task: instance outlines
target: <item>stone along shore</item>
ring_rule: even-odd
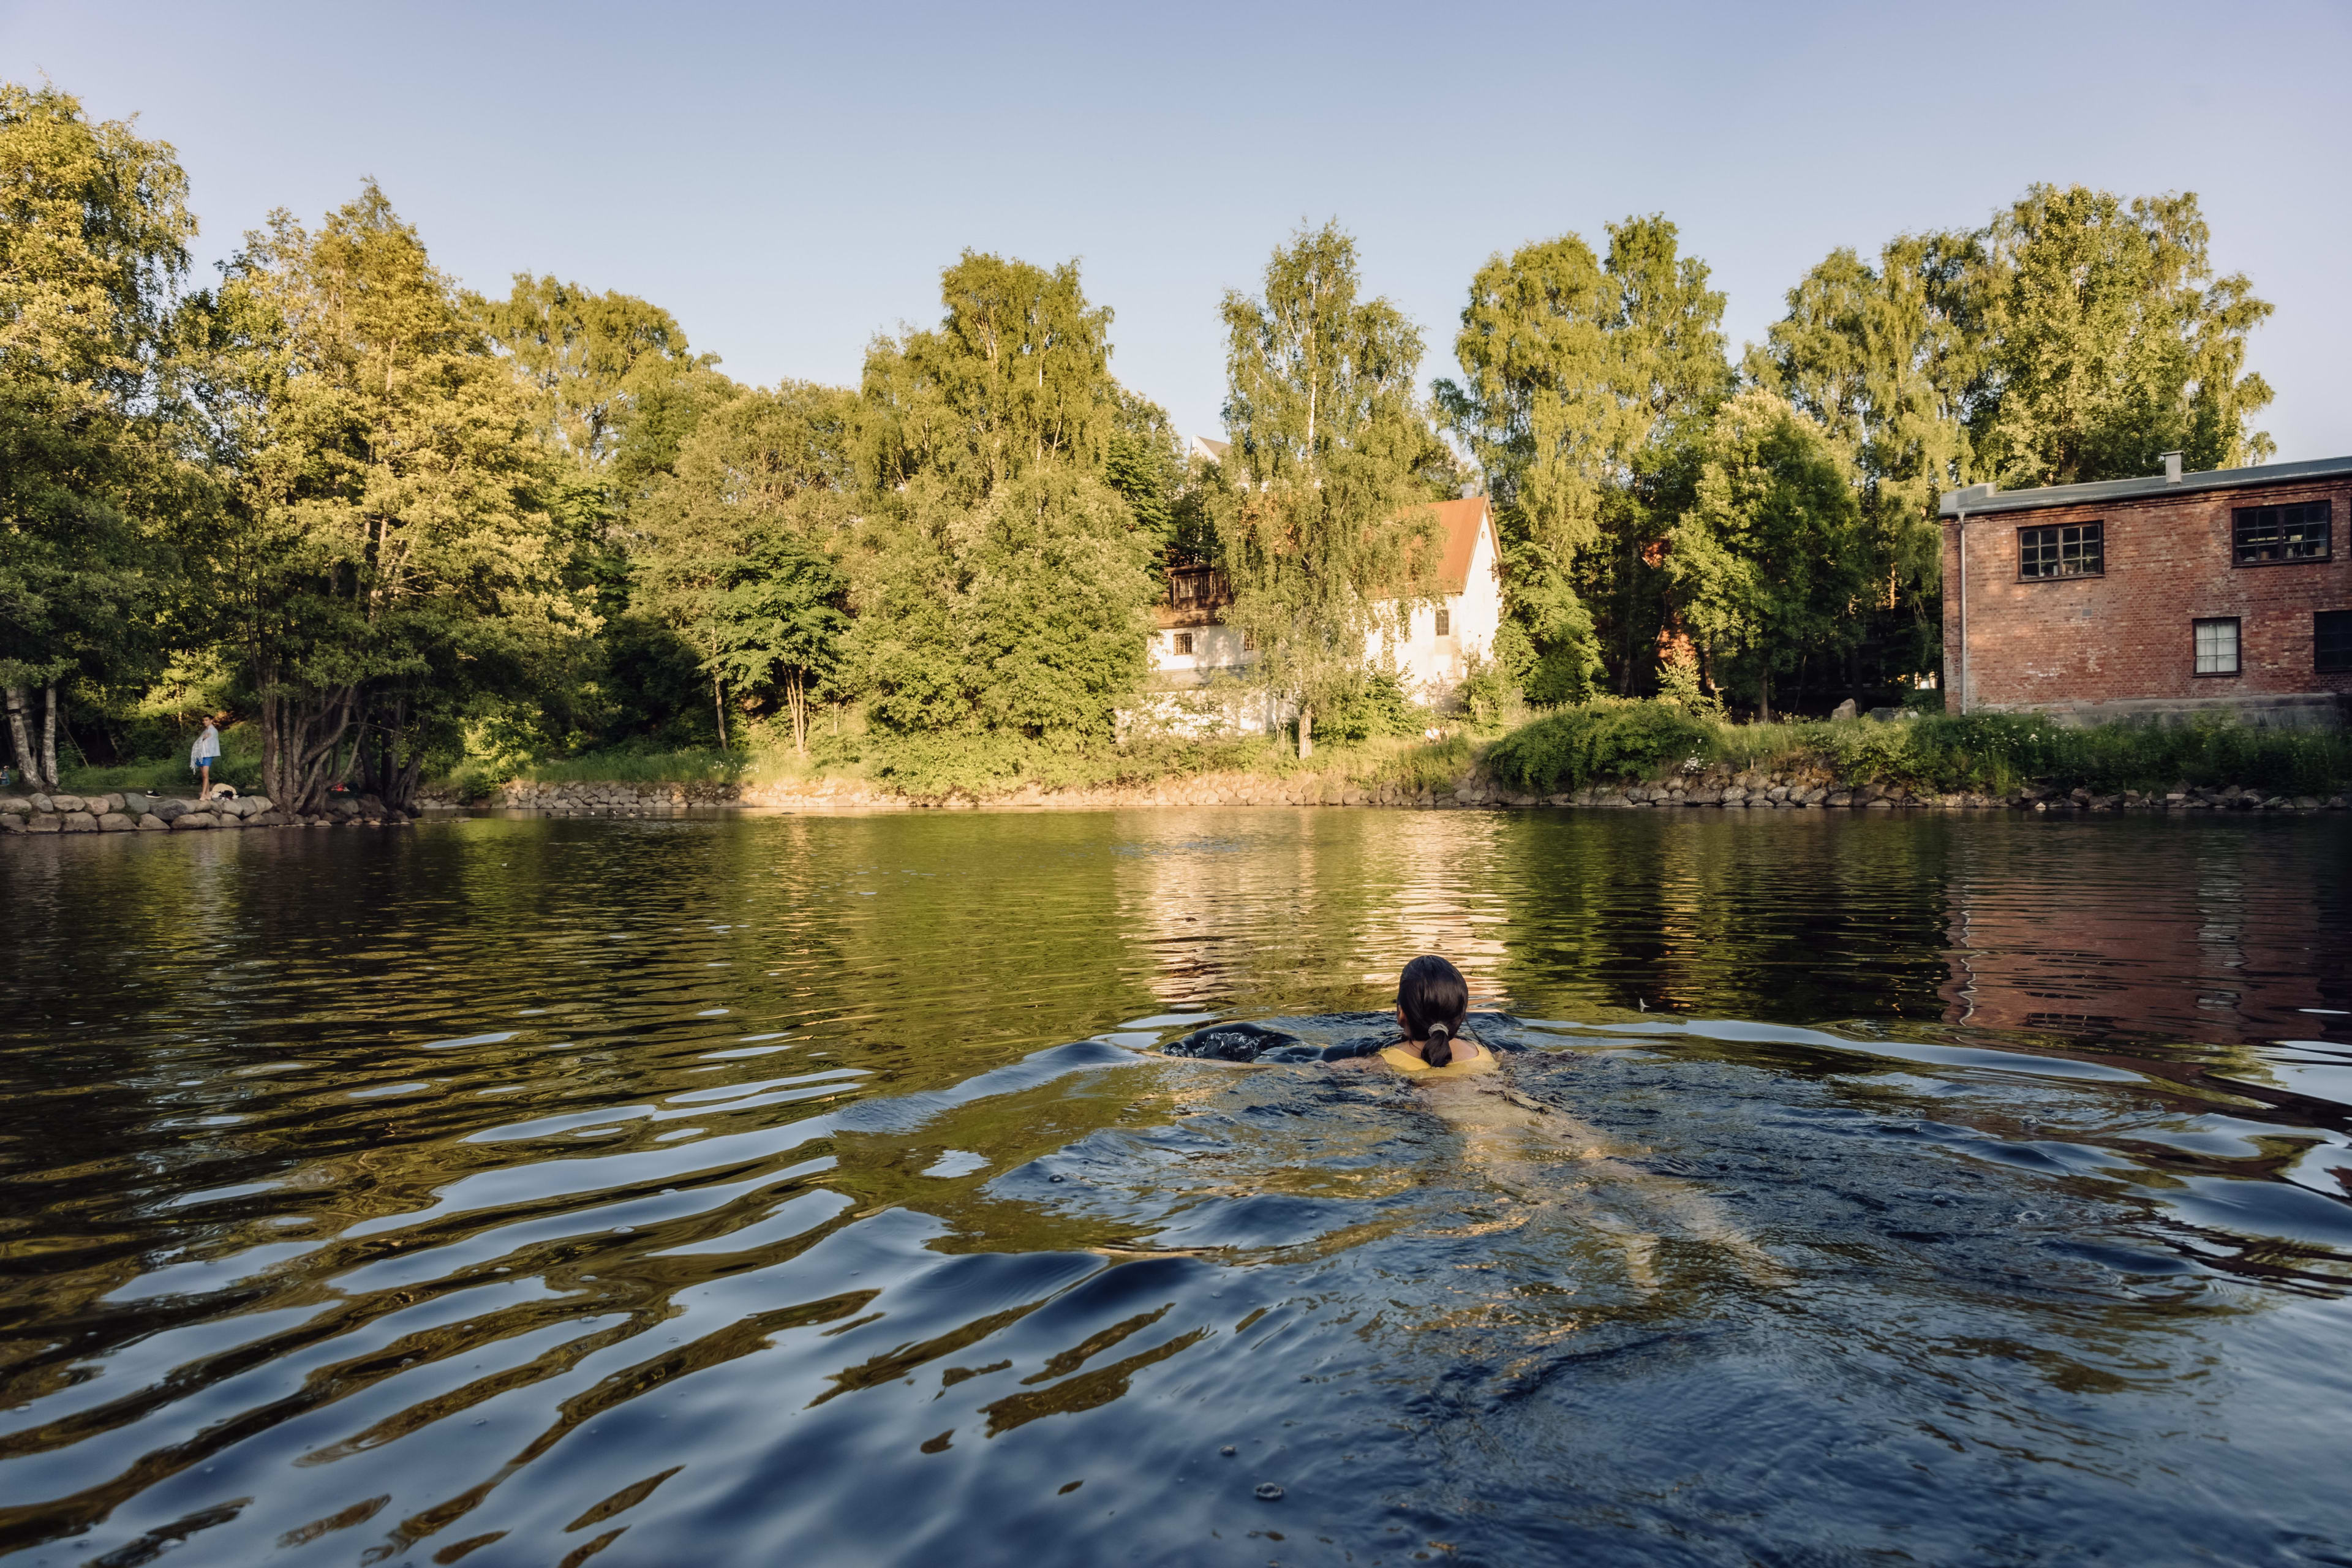
[[[2105,793],[2032,786],[2004,795],[1913,792],[1897,785],[1843,784],[1818,769],[1741,773],[1719,766],[1661,782],[1603,785],[1541,795],[1511,790],[1493,780],[1471,774],[1441,788],[1351,781],[1312,772],[1286,777],[1250,773],[1209,774],[1152,784],[1053,789],[1033,785],[983,801],[961,795],[918,801],[858,779],[820,778],[760,784],[509,782],[492,797],[493,805],[559,816],[664,816],[692,808],[751,808],[803,812],[988,808],[1069,809],[1177,805],[1362,805],[1434,809],[1532,807],[1793,809],[2004,809],[2035,811],[2316,811],[2347,809],[2346,795],[2289,796],[2236,786]],[[455,808],[456,801],[427,801]]]
[[[213,830],[275,827],[355,826],[397,826],[412,820],[406,814],[386,808],[373,796],[334,795],[320,812],[301,815],[278,810],[266,796],[240,796],[203,800],[125,791],[89,797],[61,794],[0,797],[0,834]]]

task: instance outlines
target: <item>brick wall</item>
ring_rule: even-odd
[[[2131,498],[2105,503],[1974,514],[1967,520],[1966,663],[1963,670],[1960,527],[1956,519],[1944,519],[1945,681],[1948,705],[1979,710],[2074,701],[2245,697],[2352,691],[2352,674],[2314,672],[2313,612],[2352,608],[2352,483],[2338,480]],[[2331,500],[2331,560],[2236,567],[2231,531],[2233,508]],[[2104,523],[2105,572],[2098,577],[2020,579],[2020,530],[2090,521]],[[2241,619],[2241,674],[2200,677],[2194,673],[2192,621],[2224,616]]]

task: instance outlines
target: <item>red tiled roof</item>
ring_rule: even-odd
[[[1444,548],[1438,573],[1438,591],[1447,596],[1466,592],[1470,567],[1480,526],[1487,516],[1487,500],[1484,496],[1432,503],[1444,533]]]

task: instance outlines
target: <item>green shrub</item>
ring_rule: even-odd
[[[1376,669],[1368,673],[1354,688],[1327,704],[1314,715],[1314,738],[1317,742],[1349,742],[1385,737],[1418,735],[1427,721],[1427,712],[1407,695],[1402,678],[1394,672]]]
[[[1486,753],[1486,765],[1496,777],[1525,793],[1546,794],[1598,783],[1645,776],[1694,757],[1707,759],[1717,755],[1720,729],[1674,704],[1604,698],[1537,720],[1496,742]]]

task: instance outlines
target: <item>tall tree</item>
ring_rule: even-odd
[[[719,744],[728,744],[727,685],[757,690],[780,680],[803,750],[809,682],[833,668],[843,626],[834,608],[842,588],[831,562],[845,548],[852,471],[849,444],[856,400],[845,391],[789,381],[772,392],[750,391],[709,411],[679,449],[672,472],[658,479],[629,516],[628,530],[645,605],[671,623],[697,651],[709,679]]]
[[[1048,270],[1017,260],[968,251],[941,275],[946,314],[939,327],[874,343],[866,363],[860,461],[870,488],[887,491],[918,480],[938,485],[960,502],[977,502],[1013,478],[1052,462],[1099,469],[1122,414],[1108,368],[1110,310],[1086,301],[1075,261]]]
[[[2208,249],[2210,233],[2193,193],[2123,200],[2106,192],[2038,184],[1995,219],[1985,235],[1990,271],[1987,318],[1992,373],[1986,395],[1971,411],[1972,434],[1990,476],[2011,487],[2124,477],[2154,472],[2163,451],[2179,449],[2193,470],[2262,461],[2275,448],[2269,436],[2247,425],[2273,398],[2266,381],[2244,371],[2247,335],[2273,310],[2242,273],[2215,278]]]
[[[1986,394],[1990,371],[1986,328],[1987,254],[1980,236],[1948,232],[1898,237],[1883,248],[1875,267],[1842,248],[1819,264],[1788,294],[1788,314],[1748,356],[1748,376],[1818,422],[1853,459],[1865,573],[1874,584],[1860,640],[1875,646],[1875,679],[1855,671],[1849,686],[1875,684],[1933,665],[1938,636],[1941,531],[1936,516],[1941,492],[1969,479],[1976,462],[1968,420]]]
[[[1255,679],[1297,708],[1299,755],[1311,755],[1314,712],[1360,679],[1369,637],[1428,592],[1439,546],[1422,478],[1439,445],[1414,392],[1423,343],[1416,329],[1387,299],[1362,300],[1354,239],[1330,223],[1276,249],[1265,272],[1262,299],[1229,291],[1221,309],[1228,335],[1225,423],[1231,445],[1214,503],[1220,557],[1235,595],[1229,617],[1250,636],[1259,652]]]
[[[1749,686],[1757,694],[1759,718],[1772,718],[1772,675],[1794,667],[1808,651],[1836,649],[1859,632],[1861,605],[1869,590],[1864,554],[1855,544],[1861,519],[1845,454],[1818,424],[1770,392],[1751,388],[1728,402],[1704,430],[1692,433],[1688,456],[1697,466],[1691,499],[1668,531],[1662,563],[1676,612],[1718,683]]]
[[[564,590],[561,533],[542,503],[550,459],[534,429],[534,407],[415,234],[373,183],[313,234],[280,211],[228,268],[214,322],[223,367],[215,395],[236,489],[226,575],[259,711],[266,789],[292,810],[310,807],[331,781],[354,778],[396,806],[409,803],[430,746],[447,742],[472,702],[518,687],[537,644],[593,626],[589,609]]]
[[[1621,679],[1629,682],[1643,627],[1634,584],[1661,525],[1651,515],[1649,473],[1656,456],[1725,396],[1728,379],[1719,323],[1724,296],[1708,288],[1706,265],[1679,254],[1675,226],[1655,215],[1612,225],[1605,260],[1573,233],[1491,258],[1474,279],[1455,344],[1464,379],[1437,383],[1437,405],[1484,470],[1503,539],[1511,615],[1502,647],[1514,673],[1538,701],[1577,700],[1601,685],[1605,652],[1591,596],[1616,589]]]
[[[54,787],[61,685],[73,678],[123,679],[141,672],[160,648],[156,624],[171,575],[161,504],[186,480],[157,395],[159,369],[170,353],[173,301],[196,223],[185,206],[185,178],[169,144],[140,139],[127,121],[90,121],[78,100],[51,87],[0,83],[0,679],[15,758],[27,779]],[[39,730],[34,730],[35,690],[41,692]]]
[[[685,334],[669,312],[635,297],[614,291],[600,293],[547,276],[517,273],[508,298],[499,301],[468,295],[467,304],[541,399],[545,431],[551,443],[582,469],[600,468],[615,455],[646,395],[717,363],[716,355],[693,355]]]
[[[1108,311],[1086,300],[1074,263],[1052,269],[970,251],[942,273],[943,318],[939,327],[877,342],[868,353],[855,440],[864,527],[850,565],[856,620],[849,655],[888,773],[921,788],[1010,777],[1045,751],[1108,742],[1117,710],[1146,673],[1155,522],[1106,472],[1119,432],[1149,432],[1165,418],[1126,403],[1108,370]]]

